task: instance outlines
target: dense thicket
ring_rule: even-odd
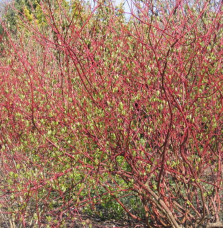
[[[0,190],[2,218],[7,218],[12,223],[19,224],[25,227],[32,226],[66,227],[70,224],[78,223],[75,218],[80,214],[93,214],[104,219],[130,217],[145,224],[149,227],[196,227],[200,225],[212,226],[222,224],[222,143],[223,139],[222,94],[223,89],[222,50],[222,1],[157,1],[129,2],[129,14],[124,14],[123,7],[115,7],[110,1],[98,1],[92,6],[82,1],[58,1],[32,1],[11,8],[2,22],[4,33],[1,40],[0,91],[0,143],[1,147]],[[16,18],[12,28],[10,18]]]

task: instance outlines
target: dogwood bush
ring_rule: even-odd
[[[143,222],[149,227],[191,227],[204,224],[211,226],[222,223],[222,137],[223,133],[222,100],[222,1],[158,1],[128,2],[129,14],[124,14],[125,8],[117,7],[111,2],[96,1],[94,7],[83,2],[73,1],[68,2],[62,1],[44,1],[29,9],[25,8],[17,15],[16,32],[7,27],[7,21],[2,22],[5,34],[1,41],[4,48],[1,58],[0,110],[1,174],[1,183],[0,188],[2,213],[13,215],[14,221],[26,227],[30,225],[66,226],[67,221],[79,213],[91,212],[100,215],[101,211],[111,210],[111,213],[127,214],[134,219]]]

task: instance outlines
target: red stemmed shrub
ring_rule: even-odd
[[[80,213],[99,213],[114,208],[121,214],[125,212],[131,217],[153,227],[193,227],[199,224],[220,223],[222,214],[222,137],[223,133],[222,100],[222,2],[197,1],[193,2],[183,1],[170,2],[166,1],[146,2],[129,2],[130,15],[124,16],[122,8],[115,8],[111,2],[97,2],[93,9],[81,2],[43,1],[35,8],[35,12],[24,9],[17,20],[17,31],[12,33],[6,23],[2,23],[6,35],[1,41],[4,48],[1,58],[0,114],[1,170],[1,209],[4,214],[12,214],[15,222],[20,222],[25,227],[33,224],[55,226],[66,226],[71,217]]]

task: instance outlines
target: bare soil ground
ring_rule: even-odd
[[[115,219],[110,220],[106,220],[104,221],[99,218],[91,216],[85,215],[81,215],[74,218],[67,218],[67,221],[66,221],[58,227],[69,228],[146,228],[146,225],[141,222],[133,221],[132,219],[126,220],[113,220]],[[20,223],[20,225],[10,219],[9,216],[4,215],[0,213],[0,228],[23,228],[23,227]],[[26,228],[35,228],[39,227],[37,224],[27,225]],[[47,227],[47,222],[45,222],[45,224],[40,226],[42,227],[41,228]],[[54,227],[56,226],[51,226]]]

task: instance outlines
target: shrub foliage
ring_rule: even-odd
[[[65,222],[79,213],[91,213],[110,218],[115,211],[115,216],[120,218],[125,214],[152,227],[193,227],[199,224],[220,223],[222,216],[222,143],[223,139],[222,94],[223,89],[222,50],[222,1],[137,1],[128,2],[130,14],[124,14],[125,7],[116,7],[109,1],[97,1],[94,6],[78,1],[51,1],[47,0],[21,6],[11,8],[16,16],[12,29],[7,17],[1,21],[4,32],[1,36],[0,95],[0,131],[1,159],[0,178],[1,212],[12,217],[16,223],[27,227],[31,225],[66,226]]]

